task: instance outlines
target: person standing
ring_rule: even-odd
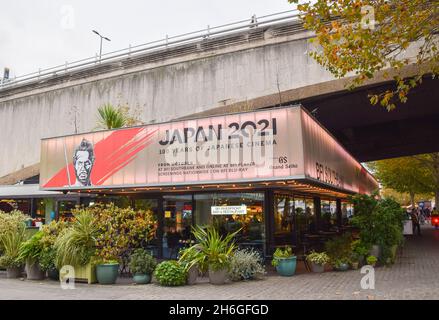
[[[412,212],[411,213],[411,218],[413,226],[413,232],[415,235],[415,231],[417,228],[417,234],[420,235],[421,235],[421,233],[419,219],[416,208],[413,208]]]

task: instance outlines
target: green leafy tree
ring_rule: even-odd
[[[437,153],[432,153],[428,154],[413,156],[413,158],[417,160],[419,165],[428,170],[430,178],[431,178],[430,182],[431,186],[430,192],[433,192],[435,196],[435,200],[436,206],[439,205],[439,152],[435,152]]]
[[[439,29],[439,2],[428,0],[317,0],[311,1],[289,0],[290,3],[299,4],[298,8],[304,23],[304,27],[315,32],[315,37],[311,39],[321,48],[309,54],[335,76],[339,78],[354,74],[354,79],[350,85],[350,89],[363,84],[366,80],[374,78],[381,71],[384,77],[395,80],[395,88],[370,95],[370,101],[372,105],[380,104],[390,110],[394,109],[397,101],[405,103],[410,90],[421,84],[425,75],[437,76],[439,70],[438,39],[437,33]],[[404,77],[403,68],[409,65],[415,66],[414,76]],[[415,47],[415,53],[411,56],[406,55],[407,51]]]
[[[426,154],[377,161],[370,165],[378,178],[384,186],[391,188],[399,192],[406,192],[410,194],[412,205],[414,204],[415,195],[433,193],[435,196],[435,203],[439,205],[439,152]]]
[[[412,157],[402,157],[400,158],[389,159],[377,161],[369,165],[372,169],[379,180],[385,187],[390,188],[402,193],[408,193],[410,196],[411,204],[415,205],[415,195],[429,193],[433,191],[433,177],[430,169],[424,165],[420,165],[418,158]],[[419,158],[427,158],[427,156],[419,156]]]

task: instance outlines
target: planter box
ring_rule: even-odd
[[[74,266],[75,274],[75,282],[85,282],[89,284],[96,283],[97,283],[96,272],[96,267],[91,265],[91,263],[81,266]]]

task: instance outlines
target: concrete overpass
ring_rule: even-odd
[[[411,97],[408,104],[391,113],[377,107],[370,107],[365,94],[374,88],[388,85],[383,78],[378,77],[359,90],[348,92],[343,87],[349,79],[336,80],[305,53],[312,49],[307,41],[311,34],[305,31],[295,15],[265,17],[254,24],[245,22],[186,36],[119,54],[110,55],[101,61],[81,62],[65,68],[58,68],[10,83],[0,89],[0,146],[3,151],[0,155],[0,184],[8,184],[39,174],[40,138],[89,131],[96,127],[96,109],[104,103],[125,104],[139,111],[142,122],[151,123],[203,114],[210,114],[267,107],[301,101],[310,111],[318,108],[316,116],[359,160],[363,161],[412,153],[415,147],[416,153],[439,150],[439,146],[429,134],[439,128],[437,107],[438,97],[434,89],[438,82],[430,81]],[[416,139],[416,132],[404,129],[414,121],[423,121],[418,127],[426,140],[420,145]],[[400,134],[406,134],[402,140]]]

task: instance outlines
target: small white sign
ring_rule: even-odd
[[[246,205],[242,205],[240,206],[212,206],[211,209],[211,214],[214,215],[243,215],[247,214],[247,209]]]

